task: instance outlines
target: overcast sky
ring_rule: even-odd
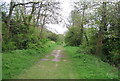
[[[59,0],[62,4],[61,3],[62,12],[61,10],[62,15],[62,19],[67,23],[67,20],[69,16],[71,11],[73,8],[71,5],[73,4],[71,4],[72,0]],[[67,30],[66,26],[65,28],[65,23],[62,23],[58,24],[49,24],[48,28],[49,27],[48,29],[53,30],[55,33],[57,31],[58,34],[64,34]]]

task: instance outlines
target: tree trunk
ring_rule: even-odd
[[[40,13],[42,6],[42,2],[41,2],[38,13],[36,24],[37,27],[38,23],[40,17]]]
[[[83,32],[84,24],[84,19],[85,9],[83,9],[82,18],[81,29],[80,28],[81,34],[81,41],[80,41],[82,44],[82,40],[84,31]]]
[[[42,39],[42,34],[45,23],[46,19],[45,21],[46,17],[44,17],[43,22],[41,28],[40,35],[40,39]],[[45,13],[46,15],[46,12]]]
[[[36,8],[35,7],[35,3],[33,3],[32,8],[32,10],[28,20],[28,24],[30,24],[30,22],[33,16],[34,12]]]
[[[14,0],[11,0],[10,5],[10,7],[8,17],[7,24],[8,28],[7,31],[8,29],[7,34],[7,38],[9,38],[10,32],[10,21],[13,9],[14,9],[15,5],[13,1]]]
[[[87,45],[89,45],[89,41],[87,36],[86,33],[87,32],[84,32],[85,40],[86,38]]]
[[[96,53],[94,53],[98,56],[101,56],[103,51],[102,49],[104,48],[102,48],[103,44],[102,42],[104,38],[105,31],[107,31],[106,20],[106,2],[103,2],[103,7],[102,16],[101,25],[98,33],[98,37],[96,47]]]

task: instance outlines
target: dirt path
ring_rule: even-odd
[[[67,57],[62,48],[62,47],[59,47],[55,49],[55,51],[54,49],[52,53],[46,55],[44,58],[40,59],[40,61],[35,65],[29,69],[24,71],[25,72],[21,74],[15,78],[16,80],[16,78],[19,79],[74,79],[78,78],[76,72],[75,72],[73,67],[71,66],[71,62],[68,56]]]

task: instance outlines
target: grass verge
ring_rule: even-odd
[[[77,47],[66,46],[65,48],[65,52],[69,55],[71,60],[72,60],[72,66],[74,66],[76,70],[76,71],[79,75],[80,79],[116,79],[120,78],[118,76],[118,69],[117,69],[114,67],[110,65],[109,64],[102,61],[98,58],[92,55],[79,53],[76,51],[81,48]]]
[[[53,45],[49,45],[44,48],[40,48],[37,50],[33,49],[23,50],[17,50],[9,52],[6,52],[2,54],[2,79],[9,79],[17,75],[18,75],[26,69],[30,68],[31,66],[40,60],[40,58],[41,58],[46,54],[53,50],[57,45],[55,44],[51,44]]]

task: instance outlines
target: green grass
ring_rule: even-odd
[[[56,45],[57,44],[52,44],[54,45],[49,45],[44,48],[40,48],[37,50],[33,49],[23,50],[17,50],[9,52],[6,52],[2,54],[2,63],[3,61],[2,69],[3,67],[2,71],[3,69],[2,74],[2,78],[5,79],[9,79],[17,75],[18,75],[24,71],[24,70],[29,68],[37,62],[39,62],[37,61],[41,59],[39,58],[41,58],[46,54],[53,50],[54,47],[55,49]]]
[[[64,47],[53,45],[51,46],[47,46],[45,49],[41,48],[38,50],[30,49],[32,50],[18,50],[10,52],[7,53],[7,52],[3,54],[3,79],[10,79],[8,78],[17,79],[117,79],[118,77],[118,70],[114,67],[109,65],[109,64],[102,61],[98,58],[92,55],[79,53],[76,51],[81,48],[77,47],[72,47],[68,46],[63,48]],[[61,54],[65,55],[64,56],[61,60],[67,60],[66,62],[62,61],[58,62],[48,61],[44,61],[40,62],[41,58],[46,58],[53,59],[53,56],[47,57],[43,57],[46,55],[44,54],[50,53],[47,55],[53,54],[49,52],[54,49],[53,48],[56,50],[62,50]],[[57,64],[58,66],[55,65]]]
[[[79,78],[84,79],[117,79],[118,77],[118,69],[117,69],[114,67],[110,65],[109,64],[102,61],[98,58],[92,55],[79,53],[76,51],[80,48],[78,47],[73,47],[67,46],[66,48],[65,46],[65,51],[68,55],[72,62],[72,66],[74,66],[76,71],[79,75]]]
[[[76,74],[72,68],[69,62],[59,62],[55,63],[57,62],[47,61],[43,61],[45,62],[40,62],[38,63],[34,66],[22,73],[20,73],[22,74],[18,76],[13,78],[16,79],[16,78],[19,79],[72,79],[79,78],[74,74]],[[54,65],[58,64],[58,66],[57,67]]]
[[[67,60],[66,62],[62,61],[57,62],[51,61],[38,61],[38,63],[37,63],[33,66],[28,69],[26,69],[26,71],[17,76],[13,77],[13,79],[75,79],[79,77],[76,75],[76,73],[73,68],[75,68],[70,66],[72,66],[71,63],[70,59],[68,59],[68,57],[63,53],[65,52],[61,52],[60,54],[64,54],[65,56],[65,57],[61,59],[61,58],[59,59],[63,60]],[[55,50],[63,50],[61,46],[57,46],[59,47],[55,48]],[[49,57],[43,57],[43,59],[49,59],[47,58],[52,59],[54,58],[51,56]],[[49,53],[51,54],[47,54],[49,55],[53,54],[53,52]],[[56,65],[57,63],[57,67]]]

